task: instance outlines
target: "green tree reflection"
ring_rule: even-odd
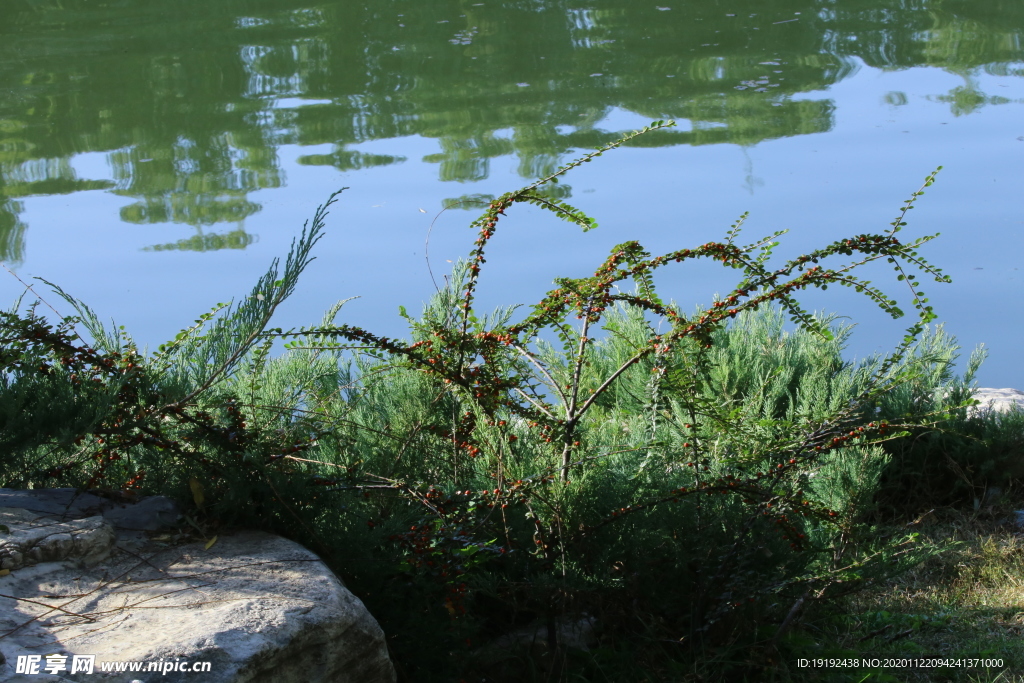
[[[248,195],[287,183],[277,153],[281,145],[326,146],[331,150],[301,155],[300,163],[349,171],[400,163],[406,158],[357,150],[362,142],[413,135],[437,139],[438,152],[427,157],[444,181],[471,182],[487,177],[491,159],[515,155],[521,175],[534,178],[555,168],[569,149],[594,147],[620,136],[601,122],[615,108],[648,118],[690,122],[672,133],[640,139],[639,145],[756,144],[762,140],[827,131],[833,126],[834,105],[827,97],[794,99],[796,94],[823,90],[853,73],[861,62],[888,70],[931,65],[963,76],[965,86],[932,96],[961,116],[1001,100],[978,90],[976,74],[1021,75],[1024,3],[1014,0],[783,0],[768,4],[755,0],[636,3],[629,0],[466,0],[346,2],[339,0],[181,0],[171,3],[125,0],[22,0],[6,5],[0,33],[0,234],[7,259],[23,253],[23,197],[103,188],[133,201],[121,211],[122,220],[138,223],[176,222],[196,227],[237,222],[261,209]],[[112,180],[76,178],[70,164],[74,156],[91,152],[106,154]]]
[[[0,261],[16,265],[20,264],[24,257],[24,234],[26,226],[20,219],[19,214],[24,209],[20,203],[5,199],[0,201]]]
[[[173,243],[145,247],[144,251],[186,251],[205,252],[223,249],[243,249],[257,240],[255,236],[248,234],[242,228],[238,228],[223,234],[213,233],[203,233],[201,229],[191,238],[179,240]]]

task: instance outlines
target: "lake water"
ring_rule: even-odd
[[[331,302],[355,296],[338,318],[393,337],[405,333],[397,306],[416,309],[433,291],[423,251],[430,226],[430,262],[438,278],[471,247],[473,210],[442,210],[450,200],[501,194],[654,119],[675,119],[677,128],[656,132],[575,171],[558,186],[563,197],[596,218],[601,227],[585,234],[543,212],[517,206],[494,239],[481,286],[481,304],[535,303],[557,276],[586,276],[616,244],[634,238],[656,253],[720,239],[737,216],[750,210],[742,244],[786,227],[775,263],[853,234],[884,231],[925,176],[941,163],[946,169],[909,217],[903,239],[942,232],[919,253],[954,279],[951,285],[922,281],[935,312],[968,351],[983,342],[991,353],[978,378],[982,386],[1024,388],[1019,339],[1024,329],[1024,4],[1018,0],[785,0],[773,1],[586,0],[313,2],[308,0],[0,0],[0,258],[23,279],[51,279],[153,348],[215,304],[245,294],[331,191],[346,185],[314,260],[276,325],[315,324]],[[849,351],[851,357],[892,349],[913,319],[891,320],[864,297],[836,288],[802,294],[806,308],[839,312],[858,324]],[[739,272],[704,263],[664,270],[660,293],[690,308],[734,287]],[[912,311],[906,289],[887,268],[862,272]],[[0,271],[0,302],[11,302],[23,288],[14,277]]]

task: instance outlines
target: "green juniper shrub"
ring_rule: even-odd
[[[917,421],[921,416],[930,416],[926,424],[908,428],[910,437],[886,441],[882,445],[893,461],[883,476],[878,495],[881,511],[891,518],[913,517],[929,509],[945,506],[964,507],[979,506],[982,501],[991,500],[993,491],[1009,489],[1024,472],[1020,465],[1024,447],[1024,415],[1019,411],[1002,414],[969,410],[963,406],[971,400],[973,378],[984,357],[984,352],[979,348],[972,353],[962,378],[953,376],[950,369],[960,347],[940,326],[922,333],[911,352],[921,359],[917,372],[910,380],[879,398],[874,406],[876,417],[896,423]]]
[[[377,362],[361,367],[357,411],[375,416],[376,445],[352,450],[345,466],[354,478],[336,478],[334,490],[379,494],[382,483],[421,513],[393,518],[400,505],[376,503],[380,527],[407,557],[401,565],[452,587],[444,604],[451,617],[490,633],[508,632],[522,614],[536,618],[546,632],[548,668],[558,661],[558,631],[565,617],[578,617],[591,605],[607,605],[621,617],[606,622],[657,624],[689,653],[750,639],[751,610],[781,622],[769,645],[774,648],[805,602],[827,600],[920,559],[930,551],[901,538],[880,545],[855,529],[873,486],[886,462],[880,449],[863,450],[892,427],[884,421],[861,423],[861,407],[911,377],[914,363],[903,358],[932,313],[914,291],[921,317],[895,354],[850,377],[840,377],[834,362],[817,374],[860,390],[822,404],[813,393],[795,399],[789,420],[774,417],[788,383],[764,377],[766,392],[737,406],[720,402],[707,388],[714,379],[709,350],[727,321],[777,300],[803,329],[831,338],[824,322],[803,312],[790,297],[792,290],[838,282],[866,292],[893,315],[901,315],[894,302],[848,273],[854,266],[877,258],[907,258],[926,238],[904,247],[893,236],[903,224],[899,218],[888,235],[861,235],[798,258],[775,272],[765,269],[772,237],[742,249],[733,245],[737,224],[726,241],[653,258],[634,242],[619,245],[591,278],[556,280],[557,287],[524,320],[510,325],[510,310],[479,319],[472,306],[485,252],[505,211],[518,202],[533,203],[589,230],[595,223],[573,208],[534,191],[551,177],[497,199],[474,225],[480,232],[469,260],[456,269],[450,284],[413,324],[413,342],[384,339],[350,326],[291,331],[284,336],[318,334],[376,350]],[[651,273],[667,264],[705,256],[744,270],[746,276],[732,295],[690,318],[657,297]],[[830,255],[863,252],[864,259],[839,270],[801,269]],[[630,311],[659,316],[672,330],[664,335],[628,316]],[[613,294],[614,284],[634,279],[635,293]],[[839,451],[857,467],[846,470],[830,460]],[[401,444],[381,445],[381,423]],[[607,316],[610,335],[603,343],[595,332]],[[660,385],[671,361],[675,367],[663,398]],[[914,255],[909,260],[942,280],[941,275]],[[538,340],[545,329],[553,332],[558,345]],[[631,322],[641,334],[632,339],[621,331]],[[408,397],[406,389],[428,390],[428,396]],[[424,377],[417,382],[403,378],[403,371]],[[771,613],[782,604],[792,605],[787,613]],[[415,414],[399,420],[407,405]]]
[[[671,124],[659,122],[568,165],[523,189],[494,198],[478,221],[473,251],[416,319],[407,313],[411,339],[391,339],[335,322],[341,303],[316,327],[285,331],[266,327],[309,260],[333,196],[293,246],[281,276],[275,263],[241,305],[216,308],[150,357],[141,357],[128,337],[108,334],[84,305],[56,289],[80,314],[50,331],[32,309],[4,317],[0,403],[6,451],[0,472],[8,486],[102,486],[176,495],[204,534],[233,523],[277,530],[317,550],[379,618],[403,680],[501,680],[500,663],[518,679],[600,680],[760,677],[792,654],[803,613],[902,571],[938,549],[908,534],[883,538],[869,527],[872,498],[891,458],[883,444],[928,420],[927,412],[874,415],[886,396],[913,381],[936,382],[913,347],[934,316],[904,263],[947,281],[913,251],[932,236],[904,245],[896,238],[917,191],[886,233],[856,235],[772,268],[766,266],[780,232],[740,248],[738,223],[719,241],[654,257],[633,241],[616,246],[591,277],[556,279],[556,288],[517,321],[515,307],[479,315],[473,305],[488,248],[506,211],[530,203],[589,231],[597,223],[543,187],[621,143]],[[793,298],[800,289],[840,284],[864,292],[895,318],[903,314],[895,302],[850,271],[885,257],[910,284],[919,318],[893,354],[853,368],[838,355],[847,332],[805,312]],[[659,297],[653,275],[661,268],[702,257],[743,272],[734,291],[690,315]],[[571,649],[566,630],[571,623],[594,625],[589,653]],[[858,254],[853,262],[830,269],[817,264],[828,257]],[[799,328],[789,341],[780,331],[784,311]],[[85,324],[98,351],[78,339],[70,328]],[[272,343],[290,337],[285,353],[271,358]],[[38,384],[54,399],[31,403]],[[636,289],[623,293],[615,286],[629,279]]]
[[[0,358],[4,372],[0,378],[3,400],[0,404],[0,447],[5,455],[4,468],[13,474],[30,470],[31,454],[45,444],[60,448],[70,448],[85,434],[97,428],[104,419],[124,406],[130,390],[124,382],[95,381],[109,375],[116,359],[102,355],[83,345],[76,346],[71,328],[74,319],[64,319],[54,327],[36,312],[36,307],[31,307],[22,315],[6,311],[0,313],[3,334]],[[12,479],[10,485],[24,485],[28,482]]]
[[[955,376],[951,370],[959,355],[959,345],[940,325],[924,327],[909,349],[906,379],[859,407],[863,421],[886,420],[894,427],[880,445],[892,460],[883,472],[876,497],[879,513],[886,518],[913,518],[926,509],[947,505],[972,505],[994,489],[1005,490],[1024,473],[1018,464],[1024,449],[1024,422],[1019,414],[970,414],[964,404],[971,402],[972,381],[986,354],[980,346],[972,352],[962,376]],[[833,329],[833,339],[826,339],[798,328],[793,333],[783,332],[784,316],[780,309],[761,309],[756,316],[743,316],[714,335],[708,375],[698,379],[699,391],[755,409],[747,418],[791,422],[797,414],[824,420],[865,388],[881,358],[872,356],[856,366],[842,359],[842,351],[853,325]],[[669,395],[674,389],[680,369],[670,366],[661,391]],[[834,318],[822,318],[822,324],[829,325]]]
[[[2,316],[0,391],[0,440],[4,445],[0,477],[2,486],[32,488],[67,485],[135,493],[162,492],[194,503],[194,515],[208,527],[233,522],[287,529],[296,524],[290,506],[308,505],[307,485],[296,462],[283,460],[283,454],[306,451],[317,436],[278,400],[282,381],[289,383],[285,393],[301,390],[303,377],[279,375],[275,384],[259,390],[263,408],[255,422],[245,401],[253,398],[271,343],[261,338],[275,309],[292,293],[298,276],[311,259],[309,253],[320,235],[332,199],[317,211],[312,227],[294,243],[281,275],[276,261],[241,305],[220,304],[146,358],[126,333],[108,333],[92,310],[51,283],[46,283],[79,314],[63,318],[56,327],[47,324],[33,306],[22,312],[20,302]],[[291,363],[291,371],[324,372],[323,363]],[[75,330],[82,325],[93,340],[89,345]]]

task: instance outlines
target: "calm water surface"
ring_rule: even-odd
[[[512,190],[574,157],[658,118],[679,123],[581,168],[557,187],[560,195],[597,218],[601,228],[585,234],[538,211],[516,208],[495,239],[480,293],[485,306],[538,300],[555,277],[588,275],[614,245],[635,238],[657,253],[718,239],[739,214],[748,210],[747,242],[781,228],[790,230],[774,253],[780,261],[852,234],[884,231],[904,200],[938,164],[946,168],[910,218],[905,237],[943,233],[920,253],[951,276],[954,284],[924,283],[936,311],[967,351],[983,342],[991,353],[978,378],[982,385],[1024,387],[1019,340],[1024,328],[1024,4],[1017,0],[785,0],[773,1],[591,0],[310,2],[306,0],[0,0],[0,258],[23,279],[40,276],[56,282],[154,348],[215,303],[244,295],[330,192],[347,185],[311,266],[277,324],[312,324],[337,299],[354,297],[338,318],[394,337],[404,332],[396,308],[418,306],[433,290],[423,251],[429,225],[431,263],[438,276],[470,248],[472,211],[443,207]],[[911,320],[892,321],[862,296],[834,290],[804,294],[805,307],[839,312],[859,324],[849,350],[851,357],[891,349]],[[699,263],[664,272],[661,293],[689,307],[733,288],[738,272]],[[908,305],[908,293],[885,268],[862,274]],[[22,285],[0,271],[0,301],[13,301]]]

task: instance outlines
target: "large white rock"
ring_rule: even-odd
[[[1024,391],[1011,388],[977,388],[971,397],[980,401],[980,405],[970,408],[971,414],[990,411],[997,413],[1006,413],[1016,408],[1024,410]]]
[[[0,492],[0,543],[0,559],[7,571],[0,583],[0,680],[22,683],[52,681],[236,683],[393,682],[395,677],[381,629],[359,600],[349,592],[315,554],[293,542],[264,532],[247,531],[219,537],[208,550],[203,542],[176,542],[174,536],[141,532],[178,516],[168,499],[146,499],[133,506],[67,490]],[[102,671],[103,664],[124,661],[160,664],[160,671]],[[96,655],[92,674],[70,671],[75,655]],[[38,674],[16,672],[19,657],[41,655]],[[53,655],[66,667],[45,676],[46,655]],[[192,666],[209,662],[208,671],[193,671]]]

